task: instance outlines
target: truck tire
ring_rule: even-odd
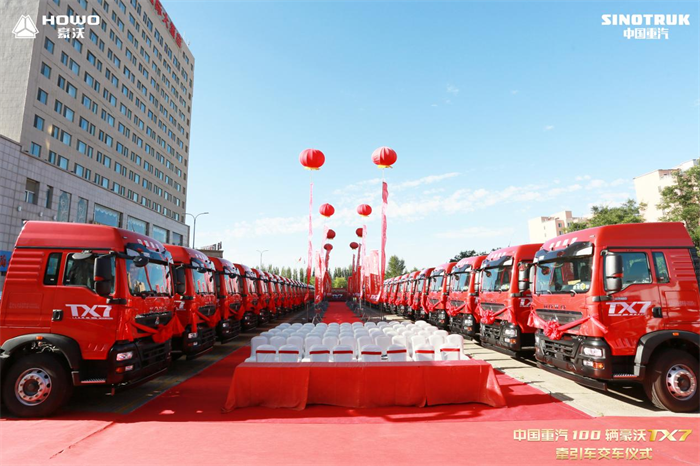
[[[675,412],[694,412],[698,410],[699,404],[698,377],[698,360],[684,351],[676,349],[664,349],[654,356],[644,383],[645,390],[652,403],[659,408]]]
[[[50,415],[60,408],[69,400],[72,393],[73,387],[68,371],[64,366],[55,356],[45,353],[39,353],[21,357],[3,375],[2,398],[8,410],[19,417],[45,417]]]

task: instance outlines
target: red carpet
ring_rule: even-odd
[[[335,322],[339,323],[348,322],[360,322],[360,319],[353,314],[353,312],[348,309],[345,303],[335,302],[330,302],[327,310],[322,321],[325,323],[330,323]]]

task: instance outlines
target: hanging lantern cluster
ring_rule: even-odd
[[[380,169],[391,168],[393,164],[397,161],[397,155],[395,151],[388,147],[384,146],[375,150],[372,154],[372,160]]]
[[[334,207],[330,204],[325,203],[327,204],[322,204],[319,209],[319,213],[324,217],[328,218],[332,216],[333,215],[335,211]]]
[[[372,207],[366,204],[362,204],[358,206],[357,210],[358,214],[364,217],[368,217],[372,212]]]
[[[312,170],[318,170],[324,165],[325,161],[325,155],[320,150],[314,149],[306,149],[300,153],[299,158],[300,163],[305,169]]]

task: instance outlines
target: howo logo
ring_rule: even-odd
[[[97,15],[74,15],[70,16],[66,15],[56,15],[54,16],[42,16],[42,24],[54,26],[56,25],[61,26],[74,25],[72,26],[93,25],[100,25],[100,17]]]
[[[520,306],[523,307],[528,307],[531,305],[532,299],[530,298],[521,298],[520,301]]]
[[[72,318],[80,320],[113,320],[113,318],[110,314],[111,306],[105,305],[98,305],[90,306],[82,304],[67,304],[66,306],[70,308]]]
[[[609,303],[608,316],[638,316],[645,315],[646,311],[651,307],[652,303],[647,301],[643,302],[634,302],[630,303],[622,302],[615,302]]]

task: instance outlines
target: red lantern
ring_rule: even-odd
[[[372,161],[380,168],[390,168],[397,160],[397,156],[396,152],[392,149],[388,147],[384,146],[377,149],[373,152],[372,157]]]
[[[359,246],[360,245],[356,242],[352,242],[350,243],[350,247],[352,250],[356,250]]]
[[[369,216],[372,212],[372,208],[368,205],[367,204],[363,204],[359,206],[358,206],[357,210],[358,214],[364,217],[365,217]]]
[[[333,206],[329,204],[325,203],[327,204],[322,204],[319,209],[319,213],[324,217],[330,217],[334,214],[335,210]]]
[[[356,231],[356,235],[361,238],[363,235],[363,228],[358,228]]]
[[[323,246],[325,250],[330,251],[334,248],[333,247],[332,245],[327,243]]]
[[[336,234],[334,230],[330,229],[329,229],[326,236],[328,240],[332,240],[335,238]]]
[[[323,153],[319,150],[315,149],[306,149],[300,153],[299,158],[300,162],[304,168],[311,170],[319,170],[325,162],[325,157]]]

